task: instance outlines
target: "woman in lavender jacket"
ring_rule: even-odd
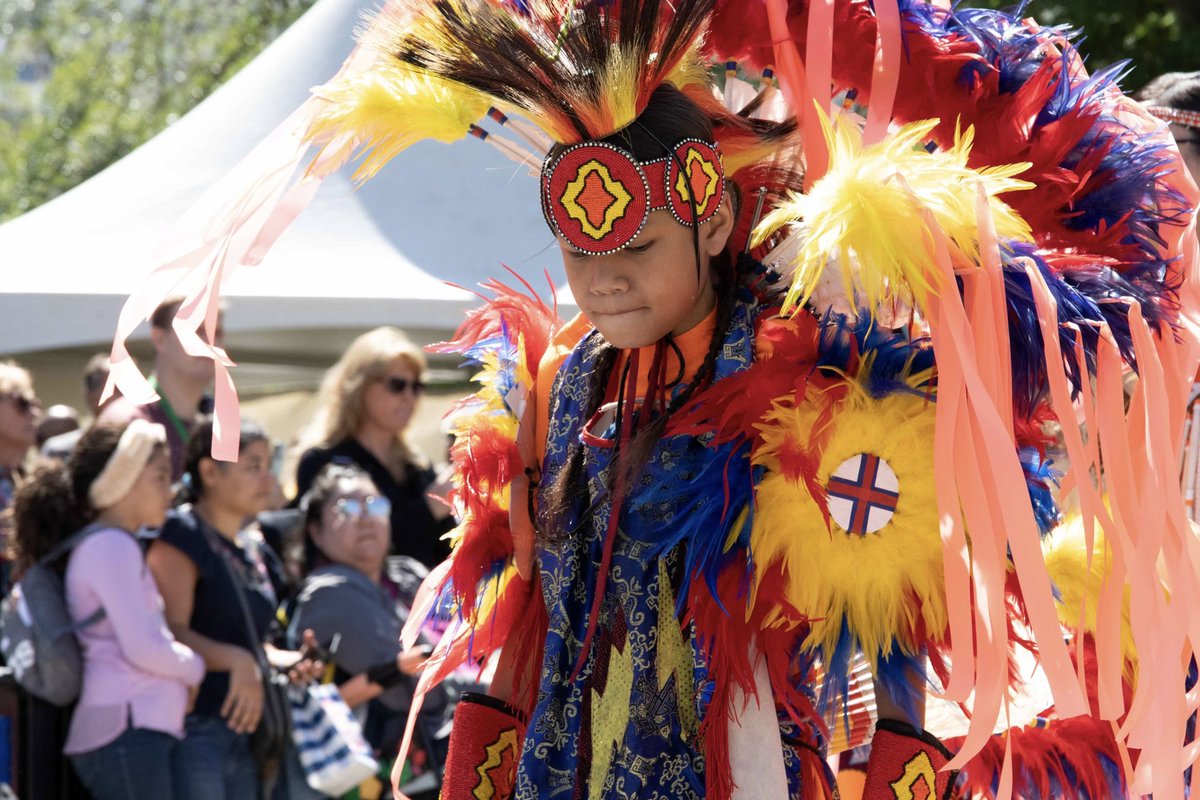
[[[91,532],[68,555],[65,571],[66,600],[73,620],[87,620],[102,608],[104,617],[79,631],[83,657],[82,689],[64,748],[80,778],[96,800],[172,797],[171,752],[183,732],[183,719],[204,673],[203,661],[190,649],[175,640],[166,625],[161,598],[134,534],[139,528],[161,526],[170,502],[170,465],[162,426],[137,419],[126,426],[97,426],[84,435],[66,466],[42,470],[18,492],[15,502],[18,563],[27,567],[68,536],[86,526]]]

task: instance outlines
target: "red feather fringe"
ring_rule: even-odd
[[[816,363],[819,323],[811,314],[800,314],[792,318],[781,318],[768,312],[760,315],[755,339],[757,356],[749,368],[724,380],[715,383],[696,395],[689,405],[672,416],[667,435],[695,435],[712,432],[717,436],[713,445],[744,438],[758,444],[760,433],[757,426],[779,399],[788,398],[799,404],[810,389],[814,390],[830,383],[804,365]]]
[[[826,728],[807,695],[798,688],[811,682],[810,675],[795,675],[793,656],[807,631],[806,619],[786,602],[784,588],[787,580],[777,565],[760,574],[759,601],[749,615],[745,613],[747,598],[747,574],[745,564],[733,560],[719,573],[715,595],[699,577],[692,582],[688,601],[689,616],[684,620],[695,624],[696,638],[708,667],[708,676],[713,692],[700,723],[699,736],[705,751],[707,796],[716,800],[728,800],[734,788],[729,762],[730,723],[737,724],[736,689],[745,697],[755,696],[754,666],[749,657],[752,637],[757,652],[766,659],[775,705],[800,725],[816,724],[824,736]],[[778,611],[781,616],[768,628],[768,615]]]
[[[900,123],[936,118],[941,121],[931,137],[944,147],[952,143],[957,127],[975,126],[975,142],[969,162],[973,167],[1029,161],[1032,166],[1019,177],[1037,185],[1033,189],[1003,196],[1032,226],[1042,248],[1072,249],[1112,259],[1118,266],[1145,258],[1122,224],[1098,231],[1069,228],[1074,198],[1107,184],[1109,177],[1098,167],[1119,137],[1094,146],[1072,169],[1061,164],[1097,122],[1102,103],[1082,101],[1056,122],[1033,129],[1033,120],[1078,65],[1075,56],[1066,62],[1049,54],[1034,76],[1015,93],[1000,93],[999,73],[981,60],[976,42],[960,34],[929,37],[911,17],[902,18],[905,51],[898,80],[901,89],[893,106],[893,121]],[[858,102],[869,105],[877,34],[876,19],[868,1],[852,0],[835,4],[833,78],[836,90],[854,89]],[[709,40],[712,56],[748,62],[761,69],[775,61],[763,0],[719,0]],[[802,56],[806,52],[808,3],[793,0],[788,3],[788,28]],[[1054,32],[1046,32],[1047,46],[1067,50]],[[972,82],[963,81],[964,66],[978,65]]]
[[[475,412],[452,446],[450,454],[457,479],[448,499],[463,509],[463,520],[447,577],[456,598],[469,619],[473,613],[482,581],[492,575],[498,563],[506,562],[515,552],[504,490],[525,467],[517,445],[509,430],[498,427],[492,413]],[[429,347],[432,352],[469,354],[486,342],[503,340],[511,347],[521,344],[521,357],[533,374],[560,324],[556,312],[520,276],[510,270],[528,291],[528,295],[492,279],[482,285],[492,296],[479,295],[485,304],[469,312],[452,340]],[[450,413],[471,415],[472,408],[482,401],[472,396],[459,403]],[[480,628],[496,622],[479,624]]]
[[[1014,771],[1013,796],[1061,800],[1094,800],[1128,795],[1128,789],[1122,771],[1123,758],[1114,734],[1113,723],[1099,718],[1095,678],[1097,670],[1094,641],[1086,635],[1083,644],[1084,671],[1087,681],[1091,715],[1071,718],[1057,718],[1053,707],[1043,713],[1038,727],[1012,728],[1006,734],[1011,740],[1013,764],[1020,767]],[[1003,765],[1005,750],[1004,735],[996,735],[963,771],[963,795],[974,798],[994,798],[994,786]],[[946,742],[951,751],[957,749],[961,739]],[[1126,707],[1131,699],[1131,687],[1125,684]],[[1113,781],[1120,782],[1120,795],[1114,795]],[[1072,659],[1077,661],[1076,651],[1072,649]]]
[[[451,340],[431,345],[427,348],[430,352],[448,354],[461,354],[483,341],[500,336],[503,331],[507,331],[509,340],[516,342],[518,331],[524,338],[524,356],[532,371],[535,371],[554,334],[562,324],[557,315],[556,299],[552,296],[553,307],[547,304],[519,274],[506,267],[530,294],[525,294],[494,279],[489,279],[481,287],[491,293],[490,297],[478,292],[472,292],[485,301],[484,305],[468,312]]]

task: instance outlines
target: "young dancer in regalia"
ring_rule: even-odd
[[[480,394],[456,416],[459,525],[455,555],[426,585],[427,606],[455,619],[424,678],[427,685],[462,663],[501,650],[490,695],[466,698],[457,715],[444,797],[817,797],[832,793],[828,753],[871,741],[864,796],[882,798],[1010,791],[1036,795],[1181,791],[1188,656],[1200,642],[1185,628],[1164,632],[1199,586],[1176,481],[1181,393],[1195,361],[1190,185],[1163,130],[1116,91],[1112,70],[1088,77],[1063,35],[995,12],[948,11],[921,3],[675,3],[499,3],[462,0],[382,13],[363,38],[371,66],[317,92],[329,103],[309,133],[332,149],[356,136],[374,169],[407,142],[489,114],[541,157],[540,201],[582,315],[563,325],[541,302],[501,287],[448,346],[483,363]],[[1080,495],[1081,520],[1061,526],[1050,421],[1063,426],[1069,486]],[[1167,655],[1150,685],[1136,656],[1143,646]],[[1140,379],[1129,410],[1118,404],[1123,373],[1136,366]],[[1180,560],[1173,571],[1154,568],[1152,552]],[[1148,721],[1156,713],[1169,717],[1170,736]],[[716,77],[715,57],[741,59]]]
[[[323,147],[313,170],[320,174],[365,151],[365,177],[414,141],[474,135],[539,168],[540,206],[559,247],[580,316],[563,324],[542,300],[493,283],[494,296],[445,347],[481,363],[480,392],[455,414],[455,553],[428,581],[412,618],[439,613],[450,627],[422,677],[423,686],[500,651],[491,691],[459,704],[443,797],[813,798],[834,794],[827,756],[871,742],[864,793],[870,800],[951,795],[1183,797],[1189,661],[1200,645],[1200,553],[1184,516],[1177,478],[1183,404],[1198,359],[1193,187],[1164,128],[1117,91],[1115,69],[1088,76],[1063,32],[1000,13],[905,1],[442,0],[388,5],[369,25],[357,60],[316,94],[309,138]],[[1060,488],[1078,493],[1079,517],[1064,522],[1054,499]],[[1052,422],[1061,429],[1066,458],[1051,464]],[[1127,407],[1121,389],[1130,369],[1138,375]]]

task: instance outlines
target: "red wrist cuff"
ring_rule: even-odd
[[[910,725],[884,720],[879,723],[871,743],[863,800],[948,800],[957,774],[940,770],[951,758],[949,751],[932,735],[918,731]]]
[[[523,737],[523,727],[513,709],[500,701],[485,695],[469,693],[462,696],[455,710],[442,786],[441,800],[476,800],[479,796],[505,800],[512,796],[515,783],[517,762]]]

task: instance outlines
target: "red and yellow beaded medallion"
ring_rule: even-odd
[[[625,151],[607,144],[591,142],[578,145],[565,151],[545,174],[545,202],[548,221],[554,230],[579,250],[593,254],[611,253],[625,246],[640,233],[650,211],[649,184],[641,166]]]
[[[665,191],[669,209],[681,224],[691,225],[693,211],[689,195],[695,198],[695,213],[700,224],[707,222],[717,211],[723,198],[724,184],[722,167],[719,155],[713,146],[700,140],[689,139],[681,142],[675,147],[675,157],[667,162]]]
[[[611,254],[627,246],[641,233],[650,212],[668,208],[681,224],[691,225],[692,213],[689,191],[695,196],[698,222],[703,224],[714,215],[723,198],[723,170],[716,148],[702,141],[689,139],[677,144],[673,155],[649,162],[639,162],[628,152],[616,146],[600,142],[587,142],[573,146],[545,165],[542,176],[542,200],[545,217],[552,230],[580,251],[595,255]]]

